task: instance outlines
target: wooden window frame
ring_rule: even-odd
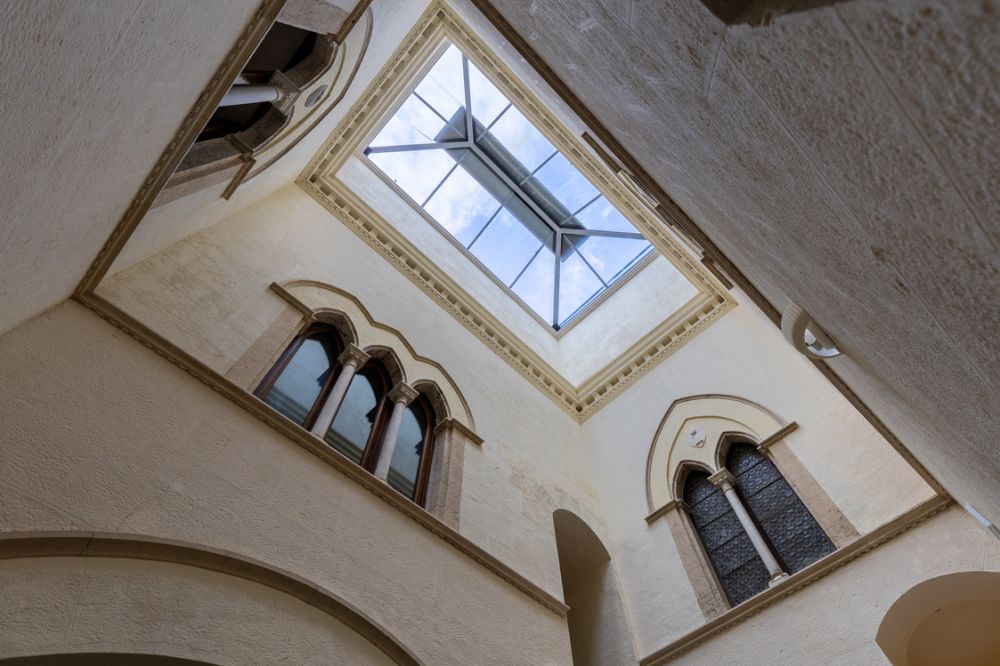
[[[332,325],[321,323],[312,323],[295,337],[264,377],[253,394],[263,401],[303,344],[308,339],[317,339],[323,345],[330,363],[331,371],[329,376],[321,389],[301,426],[308,430],[315,422],[321,408],[328,398],[334,384],[342,369],[338,359],[345,346],[340,334]]]
[[[413,501],[420,506],[425,506],[434,451],[435,433],[437,422],[435,413],[429,399],[425,394],[421,393],[408,407],[414,409],[418,407],[424,411],[426,426],[424,436],[423,449],[416,479]]]
[[[357,372],[351,382],[355,382],[358,376],[363,376],[371,383],[370,375],[374,374],[381,385],[381,393],[378,398],[376,412],[360,462],[354,463],[373,474],[383,445],[384,434],[392,409],[388,395],[393,386],[391,377],[382,363],[373,359],[363,365]],[[319,437],[325,437],[325,433]]]

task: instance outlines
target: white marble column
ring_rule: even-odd
[[[346,348],[338,358],[338,362],[343,366],[336,380],[328,397],[324,403],[311,431],[322,439],[334,420],[346,394],[351,381],[358,369],[368,361],[369,355],[353,344],[348,344]]]
[[[387,394],[393,405],[392,412],[383,439],[379,454],[379,458],[375,468],[375,476],[383,480],[387,479],[393,454],[396,448],[404,410],[419,394],[416,390],[404,383],[400,382]]]
[[[733,486],[734,476],[726,469],[722,469],[709,476],[709,481],[722,490],[737,516],[742,526],[748,535],[755,549],[763,561],[770,575],[772,585],[789,575],[781,569],[781,568],[760,532],[747,511]]]

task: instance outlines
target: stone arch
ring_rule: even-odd
[[[432,407],[437,424],[440,423],[452,417],[446,398],[438,385],[433,380],[421,379],[411,383],[412,387],[426,397]]]
[[[349,344],[358,344],[358,335],[355,327],[348,316],[344,313],[340,311],[331,309],[321,309],[313,313],[312,318],[315,321],[325,323],[334,327],[340,335],[345,347]]]
[[[109,612],[108,618],[95,617],[93,627],[76,644],[66,637],[65,650],[82,653],[106,650],[106,645],[92,636],[114,635],[115,650],[187,659],[208,659],[228,628],[238,634],[231,641],[239,641],[239,623],[246,623],[243,639],[265,641],[253,648],[284,654],[287,635],[279,645],[266,642],[282,633],[267,630],[267,623],[277,620],[266,610],[277,606],[291,616],[302,615],[303,622],[288,622],[288,628],[326,626],[342,634],[344,648],[376,663],[419,664],[419,660],[386,629],[328,589],[272,565],[233,552],[180,541],[129,534],[82,532],[13,532],[0,536],[0,588],[4,589],[4,611],[17,616],[19,599],[30,606],[40,591],[40,580],[54,580],[52,595],[76,593],[64,583],[74,573],[95,579],[92,606]],[[188,645],[183,639],[158,645],[133,621],[125,628],[107,625],[148,608],[158,600],[164,605],[150,615],[178,623],[201,616],[206,631],[219,633],[216,638],[206,637],[203,645]],[[220,590],[216,604],[260,597],[260,615],[216,613],[212,602],[206,608],[171,614],[162,590],[175,588],[178,583],[191,589],[190,603]],[[31,623],[59,622],[58,613],[26,614],[4,631],[11,656],[35,656],[48,652],[44,647],[33,643],[33,636],[49,636],[58,629]],[[132,588],[129,582],[159,578],[166,580],[162,586],[142,584]],[[308,643],[324,642],[323,634],[314,632],[301,638]],[[160,626],[163,632],[184,632],[181,623]],[[330,663],[301,656],[292,657],[294,663]],[[243,663],[238,656],[217,652],[231,663]],[[214,621],[224,625],[228,616],[233,626],[211,627]],[[38,576],[37,570],[50,571],[52,575]],[[100,596],[109,585],[111,595]],[[164,644],[173,648],[165,655]],[[188,652],[180,651],[178,646],[192,649]]]
[[[558,509],[552,514],[565,603],[570,607],[567,617],[574,665],[580,666],[596,666],[604,664],[636,662],[635,652],[627,619],[608,550],[587,523],[574,513],[565,509]]]
[[[753,442],[762,442],[787,425],[787,421],[768,409],[752,401],[735,396],[722,394],[704,394],[680,398],[670,405],[656,432],[647,458],[646,481],[648,507],[651,512],[673,500],[680,499],[677,493],[677,472],[682,464],[698,463],[711,473],[720,469],[720,445],[726,445],[734,434]]]
[[[674,473],[672,482],[673,496],[678,499],[683,498],[684,485],[690,473],[695,472],[703,472],[709,474],[716,470],[702,462],[698,462],[687,460],[683,460]]]
[[[1000,663],[1000,635],[995,630],[1000,624],[1000,572],[969,571],[949,574],[925,580],[911,588],[891,605],[879,626],[875,640],[892,664],[899,666],[946,666],[952,664],[983,666]]]

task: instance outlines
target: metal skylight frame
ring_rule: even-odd
[[[549,245],[553,252],[553,293],[552,316],[549,323],[555,331],[561,330],[589,305],[616,285],[622,277],[654,251],[652,244],[639,232],[588,229],[582,226],[563,226],[604,196],[600,191],[577,209],[561,220],[556,221],[523,186],[531,178],[561,152],[557,147],[520,181],[514,180],[478,142],[515,105],[509,100],[501,112],[477,136],[476,119],[472,111],[472,101],[469,57],[459,49],[462,58],[463,106],[459,110],[463,115],[465,138],[437,140],[429,142],[367,147],[363,151],[366,156],[373,154],[430,150],[458,151],[466,150],[473,155],[545,224],[552,233],[552,239],[548,241],[542,239],[539,247],[512,281],[504,286],[511,291],[544,248]],[[587,237],[625,238],[644,241],[649,245],[637,254],[614,275],[606,281],[578,249]],[[574,252],[601,284],[600,288],[560,321],[559,311],[561,266],[564,255],[569,256]],[[497,198],[498,206],[467,246],[460,243],[468,252],[505,208],[510,197],[501,200]],[[464,160],[464,156],[458,159],[422,202],[414,202],[423,209]],[[411,94],[444,123],[442,132],[455,126],[420,94],[412,89]],[[569,253],[563,249],[564,236],[583,238],[580,242],[568,241]]]

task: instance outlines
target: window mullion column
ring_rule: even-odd
[[[323,438],[333,422],[346,394],[351,381],[358,369],[368,361],[369,355],[353,344],[349,344],[338,358],[342,368],[327,399],[324,403],[311,430],[315,434]]]
[[[393,402],[392,411],[379,452],[379,457],[374,472],[375,476],[383,480],[387,480],[391,462],[397,443],[404,410],[419,394],[416,390],[401,381],[389,391],[387,398]]]
[[[732,484],[736,478],[726,469],[721,469],[707,478],[712,484],[721,489],[732,507],[743,528],[749,537],[753,546],[763,561],[771,579],[771,586],[789,575],[783,570],[747,511]]]

